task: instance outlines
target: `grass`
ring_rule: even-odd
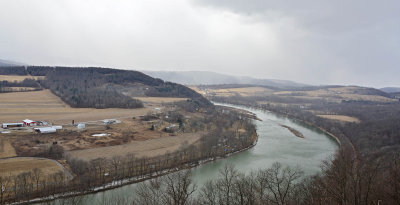
[[[34,120],[46,121],[58,124],[71,124],[72,120],[76,122],[82,122],[100,120],[104,119],[136,116],[145,115],[150,110],[149,108],[131,109],[125,109],[113,108],[105,109],[83,108],[72,108],[66,104],[58,97],[53,94],[48,90],[43,90],[41,91],[24,92],[2,93],[0,95],[0,123],[7,122],[19,122],[27,118]]]
[[[349,86],[346,87],[332,88],[327,88],[310,91],[284,91],[274,92],[274,95],[283,96],[292,96],[297,98],[306,99],[325,99],[329,101],[337,102],[341,102],[343,100],[370,101],[377,102],[395,102],[399,100],[388,98],[383,96],[375,95],[367,95],[357,94],[357,91],[364,88]]]
[[[174,102],[183,101],[187,100],[189,98],[181,98],[165,97],[135,97],[135,99],[137,99],[145,103],[170,103]]]
[[[360,120],[354,117],[342,115],[317,115],[317,116],[328,119],[341,121],[344,122],[349,122],[360,123]]]
[[[272,92],[272,90],[268,88],[260,87],[244,87],[240,88],[236,88],[218,89],[211,89],[207,91],[209,93],[203,93],[205,92],[197,88],[191,88],[193,89],[197,92],[204,95],[205,94],[210,94],[218,96],[224,96],[226,97],[238,95],[245,96],[253,96],[271,94]]]
[[[0,138],[0,158],[13,157],[17,156],[15,150],[12,146],[9,141],[3,138]]]
[[[48,159],[26,158],[11,158],[9,159],[1,159],[0,162],[0,176],[15,176],[21,173],[31,171],[36,168],[40,169],[43,173],[43,176],[47,176],[64,170],[57,163],[53,161]]]
[[[188,133],[183,135],[175,136],[169,136],[163,137],[156,139],[152,139],[141,141],[135,141],[131,143],[120,145],[105,147],[96,148],[81,150],[72,151],[68,152],[71,156],[85,160],[90,160],[98,158],[111,158],[114,156],[125,156],[128,154],[133,154],[137,157],[152,157],[164,154],[168,152],[172,152],[177,150],[184,144],[193,144],[197,142],[201,137],[202,133]]]
[[[6,81],[13,82],[15,81],[20,82],[28,78],[35,79],[42,79],[45,77],[43,76],[22,76],[16,75],[18,76],[10,75],[0,75],[0,81]]]

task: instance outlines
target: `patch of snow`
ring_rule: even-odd
[[[99,134],[94,134],[91,136],[96,137],[102,137],[109,136],[111,135],[106,133],[103,133]]]

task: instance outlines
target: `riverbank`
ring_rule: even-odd
[[[224,156],[211,157],[206,159],[201,159],[196,162],[198,163],[188,163],[184,164],[179,167],[170,168],[154,172],[155,173],[146,174],[142,176],[133,177],[120,180],[115,180],[109,183],[105,184],[101,186],[95,187],[91,190],[81,191],[82,192],[74,191],[64,193],[56,194],[46,197],[42,197],[24,201],[21,202],[9,203],[14,205],[29,204],[53,201],[57,199],[80,196],[102,192],[109,190],[115,189],[129,185],[138,183],[155,178],[179,171],[193,168],[199,166],[222,159],[235,155],[250,149],[256,145],[258,140],[258,135],[255,131],[255,133],[252,137],[253,141],[251,145],[242,149],[238,150],[228,153]]]
[[[336,141],[339,146],[341,147],[343,146],[343,142],[341,141],[339,137],[323,128],[312,123],[304,120],[302,120],[288,114],[285,114],[266,109],[263,107],[250,105],[234,104],[230,104],[233,105],[240,106],[244,106],[252,108],[266,111],[277,114],[278,115],[284,116],[289,118],[300,122],[312,127],[314,127],[323,132]],[[354,155],[357,159],[358,156],[358,153],[352,141],[346,136],[344,136],[346,139],[352,150]]]

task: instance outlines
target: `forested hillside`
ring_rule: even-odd
[[[29,66],[25,67],[21,66],[5,67],[0,68],[0,75],[18,75],[47,76],[43,79],[39,80],[40,85],[49,89],[72,107],[116,108],[134,108],[141,107],[144,105],[133,97],[149,96],[147,97],[178,97],[191,98],[200,106],[208,106],[212,104],[199,94],[188,88],[182,85],[166,82],[160,79],[156,79],[136,71],[121,70],[105,68],[97,68],[93,67],[85,68],[63,67]],[[124,94],[123,89],[125,87],[131,88],[137,92],[128,96]]]

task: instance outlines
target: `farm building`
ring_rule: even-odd
[[[82,123],[81,123],[77,125],[77,128],[80,129],[85,129],[86,127],[86,125]]]
[[[35,131],[41,133],[54,133],[56,132],[56,128],[52,127],[43,127],[39,128],[34,128]]]
[[[8,128],[19,127],[23,127],[24,125],[24,123],[2,123],[2,128]]]
[[[171,124],[173,125],[164,128],[165,131],[170,133],[174,133],[179,131],[179,126],[175,124]]]
[[[27,119],[23,120],[24,125],[27,126],[36,126],[37,124],[37,122]]]

